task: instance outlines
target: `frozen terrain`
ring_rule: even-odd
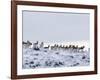
[[[54,67],[52,68],[57,67],[68,67],[83,66],[88,66],[90,63],[90,54],[89,49],[85,51],[79,52],[73,52],[73,51],[71,52],[67,50],[63,51],[65,50],[53,50],[45,49],[35,50],[32,48],[23,48],[23,69],[28,69],[43,68],[50,68]]]

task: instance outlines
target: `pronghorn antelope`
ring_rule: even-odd
[[[38,44],[39,42],[38,41],[35,43],[33,43],[33,50],[40,50]]]
[[[29,41],[25,42],[23,41],[22,43],[24,48],[28,48],[33,44]]]
[[[51,50],[60,50],[72,52],[83,52],[85,47],[85,46],[78,47],[80,46],[76,45],[71,45],[73,44],[68,45],[67,44],[65,45],[64,45],[60,44],[62,45],[54,44],[53,46],[49,45],[44,46],[44,42],[41,42],[40,45],[38,41],[37,41],[34,43],[33,44],[29,41],[25,42],[23,40],[22,44],[23,44],[25,48],[29,48],[31,45],[33,49],[36,50],[46,49]]]

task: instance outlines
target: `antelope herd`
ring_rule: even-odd
[[[57,45],[59,44],[49,45],[45,46],[44,43],[44,42],[39,43],[37,40],[35,43],[31,43],[30,41],[24,42],[23,40],[22,45],[23,43],[23,47],[28,48],[33,48],[33,50],[39,50],[43,49],[48,50],[60,50],[74,52],[83,52],[85,47],[84,45],[82,46],[74,45],[70,44],[72,45],[66,45],[68,44],[64,45]]]

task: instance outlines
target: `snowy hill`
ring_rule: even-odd
[[[90,62],[90,53],[89,49],[86,50],[81,52],[73,52],[73,51],[71,52],[67,50],[56,50],[42,49],[44,48],[37,50],[32,49],[34,48],[23,48],[23,69],[28,69],[33,68],[31,69],[40,68],[47,68],[62,67],[68,67],[83,66],[89,66]],[[87,42],[81,42],[79,46],[83,45],[83,44],[87,46],[85,47],[89,48],[89,46]],[[71,42],[73,43],[66,43],[67,45],[71,44],[75,44],[74,45],[78,43],[76,42],[77,43]],[[45,46],[48,44],[49,44],[51,43],[46,43]],[[60,44],[62,43],[58,43],[56,44]],[[54,44],[53,42],[52,45]],[[62,44],[64,44],[63,42]]]

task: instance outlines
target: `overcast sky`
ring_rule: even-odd
[[[90,15],[89,14],[69,13],[66,12],[66,13],[49,12],[41,12],[27,11],[23,11],[23,41],[28,41],[26,40],[35,41],[45,41],[43,42],[50,41],[48,42],[57,41],[74,41],[89,40],[89,26],[90,28],[89,19]]]

